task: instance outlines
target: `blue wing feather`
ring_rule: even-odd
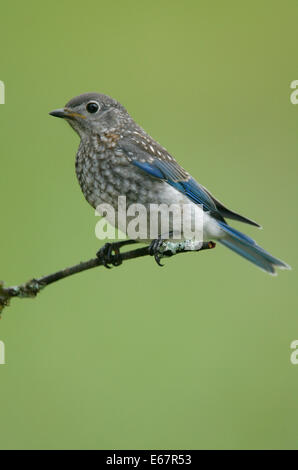
[[[162,179],[164,178],[163,174],[158,168],[154,166],[149,163],[144,162],[140,162],[137,160],[133,160],[132,163],[136,166],[152,176],[157,178]]]
[[[141,162],[137,160],[132,160],[131,163],[152,176],[165,180],[169,184],[180,192],[184,194],[194,203],[202,205],[204,210],[218,213],[216,206],[213,200],[205,190],[190,176],[186,176],[182,169],[178,166],[176,162],[167,162],[156,159],[151,163],[145,162]]]
[[[132,136],[131,138],[124,137],[118,143],[119,147],[126,153],[129,158],[130,163],[142,170],[151,176],[165,181],[187,197],[194,203],[202,205],[203,209],[209,212],[217,219],[223,221],[225,217],[260,227],[257,223],[237,213],[232,211],[226,207],[219,201],[205,188],[192,178],[159,144],[155,142],[146,134],[146,142],[151,139],[151,146],[141,141],[134,141]]]

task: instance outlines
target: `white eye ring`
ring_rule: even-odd
[[[98,102],[94,101],[89,101],[86,106],[86,109],[89,113],[93,114],[98,112],[100,108],[100,106]]]

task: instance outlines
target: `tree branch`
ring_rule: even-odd
[[[5,306],[9,306],[10,299],[14,297],[23,298],[33,298],[47,286],[53,283],[70,276],[90,269],[104,265],[103,260],[98,257],[91,259],[42,277],[38,278],[34,278],[23,284],[15,286],[5,287],[4,283],[0,280],[0,316]],[[150,255],[148,246],[136,249],[117,254],[117,260],[120,264],[124,261]],[[214,242],[204,242],[200,249],[196,250],[195,252],[213,248],[216,246]],[[174,254],[186,253],[187,251],[181,250]],[[164,255],[166,257],[174,255],[166,252]]]

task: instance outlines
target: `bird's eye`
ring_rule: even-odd
[[[96,113],[99,109],[99,105],[98,103],[94,101],[91,101],[87,104],[86,109],[89,113]]]

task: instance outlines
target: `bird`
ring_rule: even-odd
[[[199,214],[202,221],[202,240],[166,240],[162,233],[158,233],[156,238],[152,239],[148,235],[140,240],[131,239],[106,244],[98,251],[98,256],[102,258],[106,267],[110,264],[119,265],[119,260],[111,255],[119,252],[119,247],[142,240],[150,245],[150,251],[159,265],[161,257],[175,253],[179,250],[197,250],[203,247],[215,247],[215,240],[271,275],[276,275],[276,268],[291,269],[289,265],[267,252],[250,237],[228,224],[226,218],[261,228],[258,223],[227,208],[224,204],[214,197],[208,189],[196,181],[174,158],[170,153],[140,127],[130,115],[124,106],[115,99],[103,94],[91,92],[82,94],[73,98],[63,107],[50,112],[52,116],[64,119],[79,136],[80,142],[76,156],[76,175],[82,191],[86,199],[94,209],[101,204],[110,204],[116,211],[120,196],[125,196],[128,204],[142,204],[147,209],[156,204],[175,204],[179,206],[186,204],[192,208],[192,213]],[[119,222],[117,228],[125,231],[126,227],[122,227]]]

